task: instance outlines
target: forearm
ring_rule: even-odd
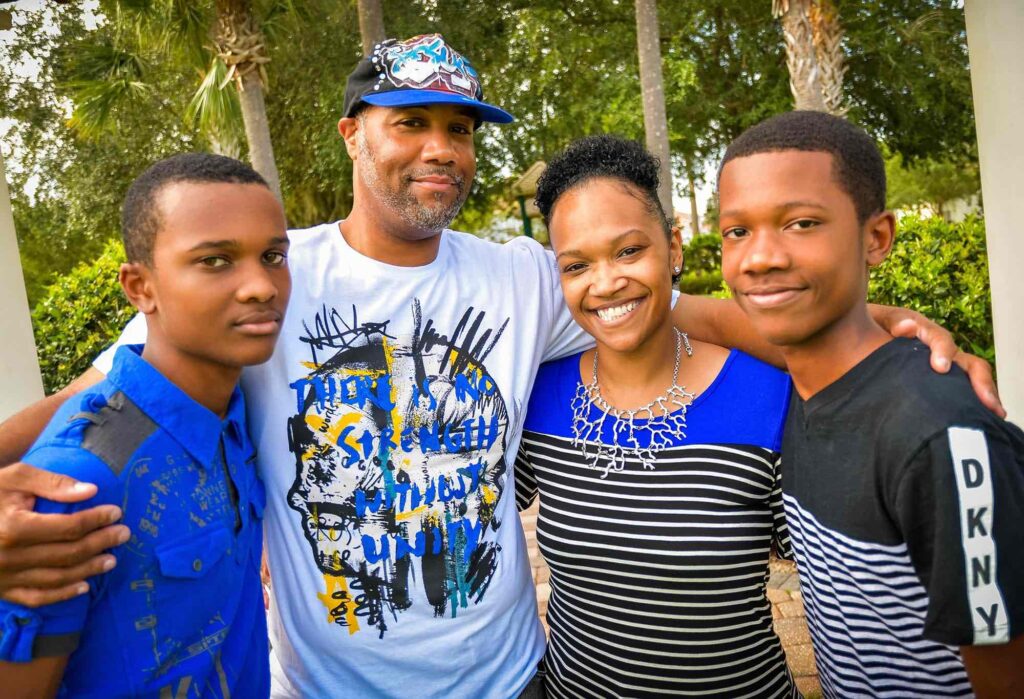
[[[0,467],[18,461],[26,452],[58,409],[68,397],[57,393],[38,401],[12,416],[0,425]]]
[[[683,294],[673,309],[673,320],[676,327],[699,340],[724,347],[737,348],[777,367],[786,368],[782,355],[777,348],[766,341],[758,334],[738,305],[732,300],[689,295]]]
[[[992,646],[965,646],[960,649],[971,684],[977,699],[999,699],[1024,696],[1024,635],[1020,635],[1005,644]]]
[[[26,663],[0,662],[0,686],[4,686],[4,696],[13,699],[48,699],[55,697],[59,688],[67,662],[68,656],[38,658]]]
[[[102,380],[104,376],[97,370],[90,368],[61,391],[40,400],[12,416],[0,425],[0,467],[20,460],[57,411],[70,397]]]

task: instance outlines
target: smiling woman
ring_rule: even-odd
[[[657,198],[657,162],[636,143],[602,135],[577,142],[552,161],[538,185],[537,204],[548,223],[565,298],[575,320],[595,338],[596,348],[541,366],[530,402],[517,463],[517,498],[524,509],[539,494],[538,542],[551,570],[547,691],[554,697],[589,695],[612,697],[646,694],[797,697],[771,618],[764,588],[769,551],[774,544],[784,556],[789,549],[777,480],[781,431],[790,387],[784,374],[742,353],[691,340],[674,329],[671,314],[673,281],[682,263],[679,233],[671,228]]]

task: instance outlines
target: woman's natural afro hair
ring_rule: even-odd
[[[562,195],[580,185],[594,179],[605,178],[616,180],[625,185],[624,190],[641,201],[652,215],[658,219],[666,234],[670,234],[671,226],[658,198],[659,174],[659,161],[637,142],[610,135],[599,135],[578,139],[553,158],[539,180],[535,201],[545,221],[549,226],[553,208]]]

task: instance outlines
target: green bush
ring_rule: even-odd
[[[41,372],[46,390],[51,393],[61,389],[89,367],[93,359],[117,337],[123,327],[134,314],[134,309],[127,301],[118,282],[118,270],[125,257],[120,240],[114,239],[107,243],[99,257],[93,262],[78,265],[47,288],[45,297],[33,308],[32,317]]]
[[[678,285],[680,291],[687,294],[696,295],[713,295],[721,289],[723,282],[721,271],[710,270],[712,271],[685,272],[680,279]]]
[[[683,245],[683,275],[679,282],[679,289],[684,293],[696,295],[710,295],[718,291],[722,286],[721,261],[721,240],[719,234],[715,233],[697,235],[687,244]]]
[[[905,216],[898,223],[896,241],[888,259],[877,269],[873,271],[869,289],[869,298],[873,302],[910,308],[920,312],[952,332],[959,346],[992,362],[995,356],[984,223],[982,217],[970,216],[958,223],[948,223],[938,216],[925,219],[915,216]]]

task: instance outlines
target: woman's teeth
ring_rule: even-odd
[[[635,309],[639,305],[639,301],[632,301],[622,305],[603,309],[596,310],[600,319],[605,322],[610,322],[618,319],[626,315]]]

